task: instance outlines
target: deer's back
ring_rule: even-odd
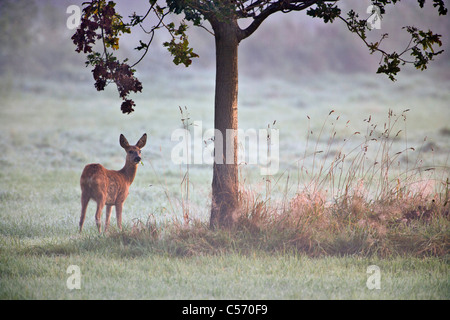
[[[80,178],[80,182],[82,193],[96,200],[103,199],[107,205],[114,205],[118,202],[122,202],[127,198],[129,185],[124,177],[117,171],[105,169],[101,164],[90,164],[86,165]]]

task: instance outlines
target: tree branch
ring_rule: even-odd
[[[302,1],[284,0],[279,0],[275,2],[267,1],[268,5],[258,14],[255,14],[254,10],[259,7],[263,7],[265,1],[257,1],[252,3],[245,8],[245,13],[241,11],[244,17],[253,17],[253,22],[246,28],[240,30],[239,39],[240,41],[248,37],[254,33],[262,23],[266,19],[271,15],[275,13],[280,11],[284,13],[292,11],[300,11],[304,10],[313,5],[322,2],[335,2],[338,0],[306,0]],[[248,12],[253,10],[252,15]]]
[[[346,24],[350,32],[355,33],[369,49],[371,54],[378,52],[382,55],[377,72],[387,74],[390,80],[395,81],[395,77],[400,70],[399,65],[412,64],[418,69],[423,70],[427,68],[427,64],[436,56],[442,53],[443,50],[435,52],[432,45],[442,46],[441,35],[432,33],[431,31],[426,32],[410,26],[404,27],[411,36],[409,43],[403,51],[399,53],[395,52],[389,53],[382,49],[380,49],[380,45],[383,40],[388,37],[388,34],[383,34],[380,40],[375,43],[368,43],[366,34],[367,19],[358,19],[358,15],[354,12],[350,11],[347,19],[339,15],[338,18]],[[411,62],[402,56],[411,50],[411,56],[415,59]]]

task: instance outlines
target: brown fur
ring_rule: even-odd
[[[97,202],[97,208],[95,218],[98,230],[101,234],[101,217],[103,208],[106,204],[105,233],[109,225],[112,208],[112,205],[116,207],[116,215],[118,227],[121,231],[122,211],[123,204],[127,197],[129,192],[129,188],[135,177],[138,165],[141,160],[141,149],[145,146],[147,137],[145,133],[135,146],[130,146],[125,137],[121,133],[120,138],[120,144],[125,150],[127,154],[125,165],[122,169],[117,171],[104,168],[101,164],[90,164],[86,165],[80,179],[81,193],[81,215],[79,225],[79,230],[81,234],[86,214],[86,211],[89,200],[92,199]]]

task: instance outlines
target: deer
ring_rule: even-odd
[[[79,232],[82,232],[84,222],[89,201],[92,199],[97,203],[97,207],[95,217],[96,225],[99,233],[101,234],[101,217],[104,206],[106,205],[105,230],[105,234],[108,229],[113,205],[115,208],[118,229],[122,231],[122,209],[129,192],[129,188],[133,181],[136,175],[138,165],[141,161],[141,149],[146,145],[147,136],[145,132],[134,146],[129,145],[127,140],[122,133],[119,139],[120,146],[126,151],[126,161],[124,167],[120,170],[109,170],[100,164],[89,164],[85,166],[80,179],[81,193],[81,215],[79,225]]]

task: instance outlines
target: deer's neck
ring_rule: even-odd
[[[129,183],[131,185],[136,175],[138,165],[127,161],[124,166],[124,167],[118,172],[122,174]]]

